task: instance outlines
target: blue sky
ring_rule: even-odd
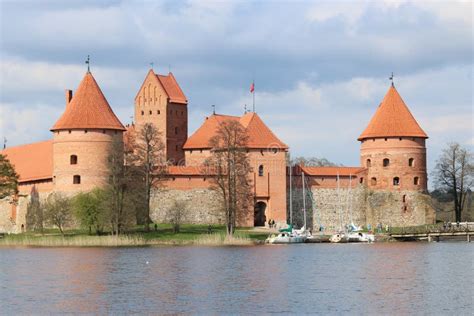
[[[239,115],[252,101],[248,86],[255,79],[257,112],[282,140],[290,145],[293,156],[318,156],[346,165],[359,165],[359,144],[356,139],[363,130],[389,87],[389,74],[395,72],[395,85],[421,126],[428,134],[428,166],[431,170],[442,147],[449,141],[457,141],[473,150],[474,143],[473,126],[473,9],[471,1],[400,1],[221,1],[1,1],[0,58],[0,137],[7,137],[9,146],[33,142],[51,138],[49,129],[64,110],[64,88],[76,89],[86,70],[84,60],[90,53],[92,71],[112,107],[124,124],[128,123],[133,112],[133,100],[153,60],[157,72],[166,73],[170,67],[189,100],[189,132],[193,132],[211,111],[211,105],[215,103],[218,113]]]

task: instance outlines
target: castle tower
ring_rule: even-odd
[[[87,191],[105,184],[108,176],[108,161],[109,149],[113,141],[123,142],[123,135],[124,127],[115,115],[94,78],[92,74],[88,71],[81,82],[73,98],[72,90],[66,90],[66,110],[51,129],[53,133],[53,179],[55,191],[68,192]]]
[[[144,123],[154,123],[162,135],[162,140],[165,145],[165,156],[167,160],[176,165],[180,165],[184,164],[184,155],[183,146],[187,139],[188,114],[187,109],[187,100],[171,71],[167,76],[156,74],[151,68],[135,98],[135,123],[138,130]]]
[[[428,137],[419,125],[395,88],[392,84],[368,125],[358,139],[361,143],[360,157],[362,166],[367,168],[366,178],[362,180],[370,189],[396,191],[418,191],[423,192],[427,190],[426,148],[425,141]]]

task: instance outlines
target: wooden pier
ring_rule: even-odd
[[[466,242],[470,242],[474,233],[474,222],[464,222],[462,223],[453,223],[447,227],[441,226],[427,228],[426,231],[411,231],[408,227],[405,231],[394,233],[389,234],[391,237],[400,240],[427,240],[428,242],[435,241],[439,241],[442,239],[460,239],[461,237],[465,237]]]

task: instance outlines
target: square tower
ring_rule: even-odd
[[[165,157],[172,165],[180,165],[184,164],[184,155],[183,146],[187,139],[188,114],[187,109],[187,100],[171,71],[168,75],[155,74],[151,68],[144,81],[135,98],[135,109],[134,113],[135,123],[139,130],[145,123],[150,123],[154,124],[161,134],[163,143],[165,146]]]

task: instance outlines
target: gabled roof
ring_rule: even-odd
[[[307,175],[312,176],[351,176],[351,175],[355,177],[360,172],[364,171],[364,168],[358,167],[311,167],[298,165],[297,167]]]
[[[187,103],[187,99],[180,87],[174,76],[170,71],[168,75],[162,75],[154,73],[153,69],[150,69],[142,85],[135,96],[135,100],[138,98],[148,77],[151,76],[162,86],[165,93],[170,102],[173,103],[183,104],[186,105]]]
[[[67,105],[63,114],[51,129],[51,131],[66,129],[76,129],[93,128],[102,129],[125,130],[125,128],[116,116],[110,106],[93,76],[90,72],[87,72],[84,77],[71,101]]]
[[[427,134],[422,129],[417,122],[393,85],[392,84],[388,91],[368,125],[358,139],[360,141],[367,138],[396,137],[415,137],[428,138]]]
[[[248,134],[249,139],[247,145],[248,148],[268,149],[271,148],[287,149],[289,147],[278,139],[268,127],[264,123],[256,113],[250,112],[242,116],[243,117],[214,114],[207,118],[194,134],[189,137],[183,147],[185,149],[208,149],[212,147],[209,145],[210,140],[216,133],[220,124],[227,120],[231,120],[239,122],[244,127]]]
[[[169,76],[161,75],[157,74],[156,76],[160,82],[164,89],[170,99],[170,102],[174,103],[187,104],[187,100],[184,94],[176,80],[174,76],[170,71],[168,75]]]
[[[7,149],[0,151],[1,154],[5,155],[14,167],[19,176],[19,182],[50,179],[53,173],[53,150],[52,146],[53,144],[52,140],[51,140],[24,145],[7,148]]]

